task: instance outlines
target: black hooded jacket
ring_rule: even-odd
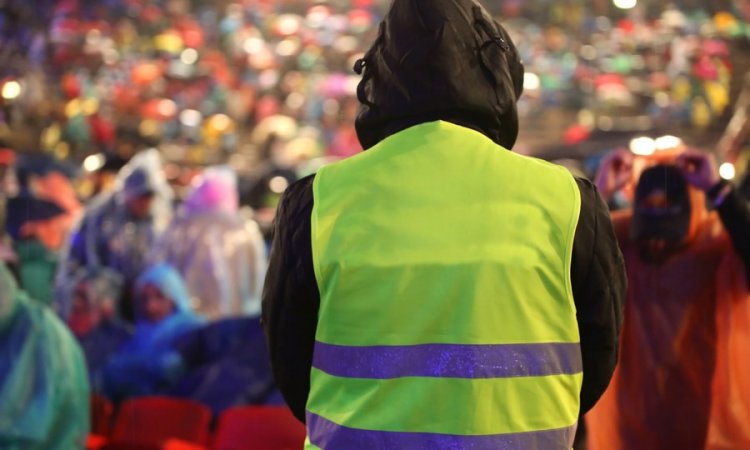
[[[512,148],[518,132],[516,101],[522,90],[523,68],[509,35],[476,2],[469,0],[396,0],[380,27],[378,39],[354,69],[364,74],[357,93],[362,107],[356,122],[357,133],[364,148],[369,148],[388,136],[420,123],[442,120],[477,130],[505,148]],[[277,212],[270,263],[263,294],[263,318],[275,380],[296,417],[304,422],[320,296],[313,268],[311,241],[312,186],[314,175],[292,184],[283,196]],[[624,264],[614,234],[606,205],[591,182],[577,179],[581,193],[582,207],[574,244],[571,277],[581,339],[584,375],[581,399],[582,413],[592,407],[607,387],[617,361],[618,337],[622,319],[622,304],[626,290]],[[466,157],[471,159],[471,148],[465,148]]]

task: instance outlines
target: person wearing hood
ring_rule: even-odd
[[[11,240],[14,253],[17,257],[19,281],[21,287],[35,300],[47,305],[52,304],[53,291],[52,286],[58,264],[58,253],[43,242],[44,228],[65,214],[65,210],[60,207],[55,203],[35,196],[27,192],[22,193],[8,200],[6,204],[8,218],[5,230]]]
[[[8,197],[6,205],[8,218],[5,230],[13,241],[13,249],[18,258],[19,285],[30,297],[47,305],[53,302],[53,282],[58,265],[61,248],[79,214],[81,209],[66,168],[51,157],[32,158],[25,154],[18,162],[7,169],[6,177],[14,177],[13,187],[6,189],[15,193]],[[0,166],[4,162],[0,153]]]
[[[176,350],[176,345],[180,338],[203,325],[203,320],[192,313],[190,305],[190,295],[179,273],[171,265],[161,264],[147,269],[138,279],[136,285],[136,322],[133,336],[109,361],[103,369],[103,385],[105,395],[117,401],[134,396],[152,395],[174,382],[183,374],[183,364],[179,354]]]
[[[66,327],[50,309],[31,299],[19,289],[2,261],[0,261],[0,448],[10,450],[67,450],[84,448],[89,428],[89,390],[85,360],[77,343]]]
[[[121,294],[122,286],[121,278],[115,273],[107,269],[84,270],[74,285],[70,311],[65,312],[66,322],[81,346],[86,359],[91,387],[94,392],[101,393],[101,371],[108,361],[131,337],[132,332],[128,326],[118,319],[116,309]]]
[[[114,191],[102,194],[94,199],[71,236],[56,278],[58,310],[67,310],[75,274],[83,267],[91,269],[106,268],[114,271],[123,277],[124,293],[119,306],[119,311],[123,318],[129,321],[133,319],[132,293],[134,281],[145,268],[148,251],[166,227],[171,217],[173,195],[163,172],[161,160],[157,150],[151,149],[138,154],[119,172]]]
[[[616,152],[605,159],[598,178],[607,197],[624,186],[638,166],[645,166],[635,187],[632,208],[611,213],[625,260],[630,288],[626,302],[620,361],[610,386],[598,404],[587,416],[589,450],[657,449],[678,448],[688,450],[749,448],[750,438],[746,425],[750,417],[750,398],[746,394],[750,379],[745,353],[748,345],[747,274],[750,267],[750,207],[733,187],[720,179],[712,156],[694,149],[674,154],[659,155],[650,161],[638,161],[627,151]]]
[[[260,312],[260,293],[266,265],[265,245],[257,224],[251,219],[243,217],[238,209],[237,177],[229,167],[212,167],[205,170],[196,181],[188,194],[185,202],[165,232],[155,244],[149,258],[152,263],[165,262],[175,267],[183,277],[194,300],[193,305],[194,311],[210,320],[242,316],[258,316]]]
[[[355,126],[365,152],[328,166],[288,187],[278,208],[270,263],[263,295],[263,318],[275,380],[296,417],[307,424],[306,449],[468,448],[571,449],[579,416],[595,403],[608,384],[616,363],[622,303],[626,288],[624,266],[605,204],[591,182],[573,177],[565,168],[510,152],[518,133],[516,102],[522,91],[524,69],[509,35],[478,3],[472,0],[394,0],[373,45],[354,68],[363,75],[357,91],[361,107]]]

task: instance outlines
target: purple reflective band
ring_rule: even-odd
[[[362,347],[342,346],[316,342],[313,361],[314,367],[332,376],[371,379],[390,379],[404,377],[427,377],[470,378],[474,379],[540,376],[580,373],[583,369],[579,343],[563,343],[484,345],[432,344],[405,346],[368,346]]]
[[[323,450],[376,450],[397,449],[422,450],[568,450],[572,448],[576,429],[576,425],[569,427],[558,429],[528,432],[490,435],[454,435],[431,433],[393,432],[357,429],[342,426],[307,411],[307,425],[310,442]]]

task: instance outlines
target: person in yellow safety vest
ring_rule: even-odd
[[[354,68],[363,75],[357,91],[362,107],[355,125],[365,152],[324,168],[288,187],[278,209],[271,259],[263,295],[263,317],[275,379],[293,412],[307,427],[306,449],[342,450],[513,449],[566,450],[572,448],[578,417],[593,405],[609,383],[616,361],[626,282],[624,267],[606,206],[591,182],[573,177],[565,168],[510,152],[518,133],[516,102],[522,91],[524,69],[509,35],[478,2],[470,0],[395,0],[381,25],[375,43]]]

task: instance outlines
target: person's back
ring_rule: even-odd
[[[279,206],[270,263],[263,295],[263,318],[275,380],[296,417],[308,424],[308,449],[468,448],[571,449],[578,416],[593,405],[606,387],[615,364],[624,272],[605,206],[590,182],[575,179],[561,167],[510,153],[518,132],[515,103],[522,90],[523,68],[508,33],[473,0],[395,0],[372,47],[354,68],[363,75],[357,94],[362,107],[355,126],[365,153],[326,167],[288,187]]]
[[[166,395],[188,398],[210,406],[216,417],[228,408],[241,405],[277,404],[281,398],[273,382],[265,340],[258,318],[246,316],[215,321],[182,337],[176,346],[185,366],[184,375],[162,393]]]
[[[10,450],[67,450],[84,448],[89,425],[89,392],[84,358],[72,335],[50,309],[27,298],[25,294],[18,291],[4,266],[0,263],[0,448]]]
[[[414,442],[429,443],[435,448],[448,441],[499,448],[509,445],[532,449],[536,443],[547,449],[570,448],[578,416],[582,369],[578,332],[568,271],[581,198],[572,176],[563,168],[511,153],[477,132],[444,121],[418,125],[391,136],[362,155],[322,169],[316,176],[312,236],[314,263],[322,294],[308,407],[308,424],[311,443],[349,449],[361,438],[409,449]],[[419,441],[405,434],[411,432],[437,434]],[[353,188],[355,180],[368,180]]]

